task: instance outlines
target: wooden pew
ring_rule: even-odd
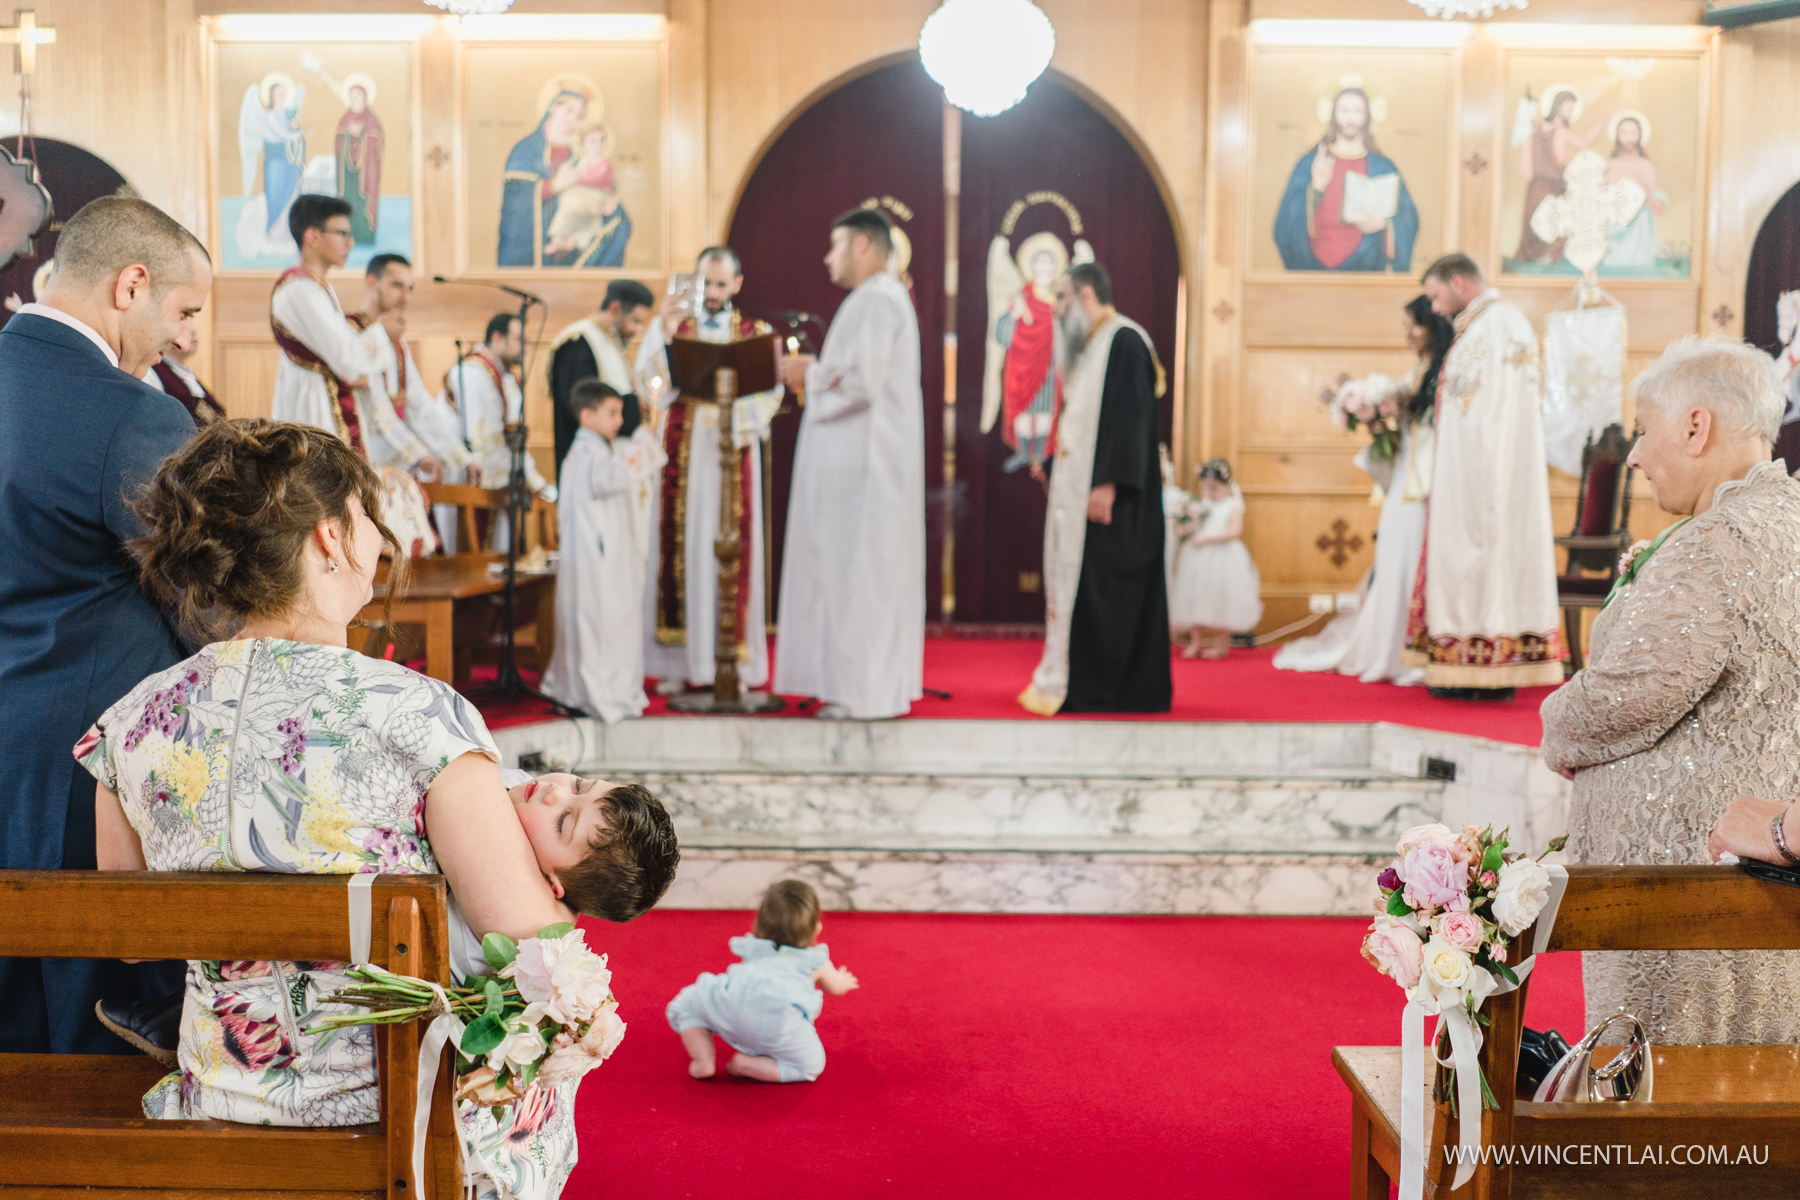
[[[508,493],[505,488],[491,489],[464,484],[426,483],[421,485],[432,505],[449,505],[457,508],[458,557],[482,555],[485,549],[477,535],[476,512],[487,511],[491,517],[508,509]],[[556,504],[533,496],[523,522],[525,535],[520,544],[522,554],[529,553],[540,545],[549,550],[558,549]]]
[[[1489,999],[1483,1010],[1490,1019],[1480,1060],[1500,1108],[1481,1115],[1484,1146],[1536,1147],[1533,1163],[1485,1161],[1462,1190],[1449,1192],[1455,1171],[1443,1150],[1459,1141],[1458,1124],[1445,1105],[1436,1107],[1426,1158],[1426,1194],[1493,1200],[1573,1198],[1705,1197],[1709,1200],[1800,1195],[1800,1046],[1656,1046],[1652,1102],[1533,1103],[1516,1095],[1518,1047],[1529,977],[1519,990]],[[1729,866],[1573,867],[1550,939],[1549,950],[1800,950],[1800,890],[1757,879]],[[1399,1174],[1399,1119],[1402,1084],[1426,1088],[1428,1080],[1402,1081],[1399,1046],[1335,1048],[1332,1060],[1352,1096],[1351,1191],[1352,1200],[1384,1200]],[[1694,1147],[1768,1149],[1764,1165],[1687,1165]],[[1546,1152],[1560,1156],[1573,1147],[1607,1147],[1611,1162],[1582,1165],[1542,1161]],[[1647,1152],[1662,1165],[1620,1165],[1627,1146],[1630,1164],[1641,1164]],[[1594,1054],[1597,1065],[1611,1058],[1604,1048]],[[1529,946],[1536,930],[1528,930],[1520,942]]]
[[[138,1098],[165,1072],[149,1057],[0,1054],[0,1145],[7,1149],[0,1200],[46,1200],[79,1192],[90,1200],[273,1200],[276,1195],[314,1200],[454,1200],[462,1194],[460,1158],[454,1130],[450,1052],[446,1047],[432,1101],[423,1190],[411,1167],[420,1023],[376,1030],[376,1054],[381,1093],[380,1124],[328,1129],[281,1128],[216,1121],[149,1120],[143,1117]],[[0,956],[345,961],[351,956],[345,876],[0,870]],[[373,885],[371,959],[392,971],[449,983],[446,882],[440,876],[386,875]]]

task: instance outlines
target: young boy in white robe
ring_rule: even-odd
[[[661,447],[642,429],[622,439],[623,399],[615,388],[595,378],[576,384],[569,399],[580,426],[561,471],[558,512],[560,555],[556,601],[557,638],[554,653],[542,685],[548,695],[610,723],[640,716],[646,707],[642,629],[650,490],[662,462]]]
[[[826,1057],[814,1023],[822,1011],[824,991],[839,997],[860,986],[849,969],[831,964],[828,947],[818,940],[822,932],[819,900],[813,888],[801,880],[787,879],[772,885],[761,899],[753,934],[730,938],[729,948],[741,959],[723,974],[703,973],[670,1002],[666,1015],[690,1055],[689,1074],[696,1079],[710,1079],[716,1072],[715,1034],[738,1051],[726,1064],[728,1074],[769,1082],[811,1082],[822,1072]]]

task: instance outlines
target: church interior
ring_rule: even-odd
[[[1800,950],[1800,882],[1710,863],[1707,830],[1737,791],[1640,858],[1595,851],[1584,782],[1606,757],[1579,758],[1553,723],[1624,639],[1603,627],[1657,549],[1712,502],[1668,508],[1671,487],[1631,451],[1665,356],[1751,346],[1786,376],[1800,358],[1800,4],[1788,0],[22,0],[0,85],[0,297],[16,313],[50,287],[58,231],[83,205],[109,195],[147,200],[199,239],[212,266],[185,367],[230,418],[282,418],[273,401],[299,358],[271,332],[271,297],[291,278],[313,229],[289,230],[308,196],[348,203],[349,256],[319,278],[348,314],[373,297],[377,256],[402,255],[412,291],[400,364],[426,394],[466,396],[476,352],[522,315],[520,354],[503,364],[523,398],[501,433],[521,438],[535,496],[406,476],[429,520],[407,592],[380,592],[349,630],[367,658],[409,666],[469,697],[502,768],[640,784],[667,808],[681,865],[660,904],[629,924],[584,920],[631,1033],[584,1084],[566,1196],[791,1195],[815,1185],[849,1196],[1193,1197],[1792,1195],[1800,1187],[1800,1049],[1789,1026],[1609,1034],[1596,1012],[1595,951],[1702,953]],[[767,634],[766,660],[746,650],[652,684],[627,717],[543,697],[554,647],[579,640],[558,352],[588,317],[641,283],[654,321],[671,303],[701,314],[711,247],[730,247],[731,311],[786,355],[830,361],[833,319],[853,302],[824,262],[845,214],[875,213],[915,323],[921,443],[923,653],[899,720],[818,719],[833,696],[781,691],[782,659],[839,613],[783,626],[805,565],[789,561],[820,520],[804,460],[827,384],[787,385],[744,450],[690,489],[683,473],[706,456],[667,441],[648,527],[652,649]],[[1063,310],[1102,266],[1108,312],[1127,318],[1153,357],[1147,417],[1163,450],[1158,705],[1032,707],[1060,635],[1073,697],[1097,525],[1085,480],[1069,519],[1089,530],[1064,583],[1055,475],[1081,431],[1082,341],[1064,342]],[[810,885],[821,934],[862,983],[824,1005],[816,1083],[690,1078],[687,1036],[661,1015],[785,879]],[[291,1181],[251,1183],[252,1149],[133,1142],[132,1172],[85,1174],[78,1130],[115,1122],[161,1070],[103,1085],[97,1068],[30,1119],[0,1113],[30,1196],[103,1185],[111,1198],[171,1187],[292,1190],[309,1195],[455,1195],[411,1160],[412,1107],[343,1153],[394,1171],[300,1182],[316,1157],[298,1142],[254,1151],[292,1164]],[[1465,606],[1507,609],[1515,589],[1526,623],[1427,631],[1457,563],[1486,581]],[[637,397],[622,406],[652,430],[644,324],[608,324]],[[1472,946],[1443,951],[1495,987],[1433,993],[1434,948],[1450,946],[1477,890]],[[1435,901],[1403,873],[1426,841],[1457,872],[1458,901]],[[1506,354],[1470,348],[1485,303],[1530,327]],[[1629,1104],[1537,1091],[1552,1063]],[[1235,599],[1247,619],[1214,618],[1221,583],[1182,572],[1246,571]],[[1792,791],[1788,744],[1775,734],[1759,749],[1771,788]],[[1383,610],[1379,665],[1354,668],[1360,617]],[[1696,719],[1795,725],[1685,694]],[[1622,691],[1688,669],[1689,657],[1602,678]],[[1656,788],[1706,790],[1692,758],[1666,760]],[[1769,451],[1800,456],[1800,399],[1792,400]],[[1545,880],[1523,925],[1506,872]],[[33,1088],[23,1056],[0,1054],[9,1093]],[[921,449],[876,438],[860,471]],[[1482,400],[1512,396],[1511,424],[1478,425]],[[1630,752],[1679,735],[1680,706]],[[1669,1155],[1691,1144],[1730,1146],[1723,1161]],[[1458,1161],[1469,1148],[1516,1148],[1524,1158]],[[28,189],[41,184],[50,216],[30,226]]]

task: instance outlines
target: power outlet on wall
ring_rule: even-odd
[[[1327,614],[1335,611],[1335,596],[1330,593],[1314,593],[1309,596],[1309,613],[1314,614]]]

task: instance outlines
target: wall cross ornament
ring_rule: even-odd
[[[1340,518],[1333,522],[1327,533],[1319,535],[1314,544],[1321,553],[1329,557],[1334,567],[1342,567],[1351,554],[1358,552],[1364,543],[1360,535],[1350,534],[1348,522]]]
[[[1228,322],[1235,314],[1235,309],[1228,301],[1222,300],[1211,310],[1215,318],[1222,324]]]
[[[1722,329],[1728,326],[1736,318],[1736,314],[1727,304],[1721,303],[1710,315],[1712,320],[1716,327]]]
[[[435,168],[440,169],[448,162],[450,155],[441,145],[434,145],[430,151],[425,155],[426,160]]]
[[[1485,157],[1477,150],[1463,164],[1466,170],[1473,176],[1478,176],[1483,173],[1489,164]]]
[[[14,70],[16,74],[26,75],[35,74],[37,63],[37,50],[39,46],[54,44],[56,40],[56,27],[38,26],[35,10],[19,10],[16,14],[17,26],[0,27],[0,44],[14,44]]]

